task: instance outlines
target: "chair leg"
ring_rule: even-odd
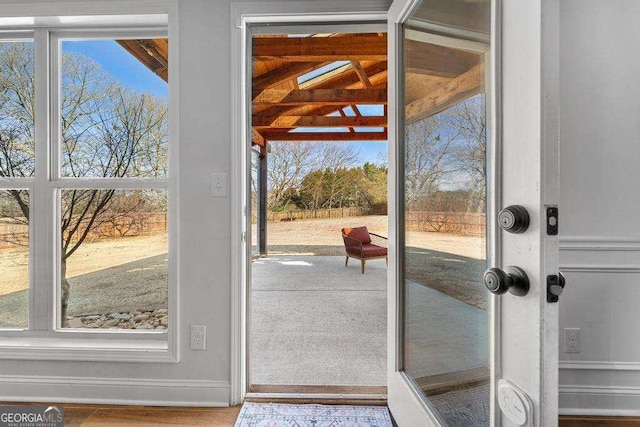
[[[348,262],[349,258],[350,257],[346,256],[345,265],[346,268],[348,266]]]
[[[365,261],[363,258],[361,261],[361,269],[363,275],[365,271]]]

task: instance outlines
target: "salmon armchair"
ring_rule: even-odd
[[[386,258],[388,264],[387,242],[387,238],[383,236],[373,233],[369,233],[366,226],[352,228],[344,228],[341,230],[345,248],[345,253],[346,257],[345,264],[347,268],[349,257],[361,260],[361,271],[364,275],[366,260]]]

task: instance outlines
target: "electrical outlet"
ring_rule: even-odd
[[[190,330],[190,349],[195,350],[205,350],[206,346],[206,326],[202,325],[191,325]]]
[[[564,353],[581,353],[581,345],[580,328],[564,328]]]

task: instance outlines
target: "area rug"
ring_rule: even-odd
[[[236,422],[235,427],[393,427],[388,409],[384,407],[360,406],[326,405],[293,405],[287,404],[253,403],[244,403]]]
[[[490,384],[484,384],[479,386],[464,390],[460,390],[428,397],[432,404],[449,427],[481,427],[488,426],[490,422],[490,411],[489,404]]]

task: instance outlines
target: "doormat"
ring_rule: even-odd
[[[328,405],[304,405],[257,403],[244,403],[234,427],[343,427],[393,427],[387,407]]]

